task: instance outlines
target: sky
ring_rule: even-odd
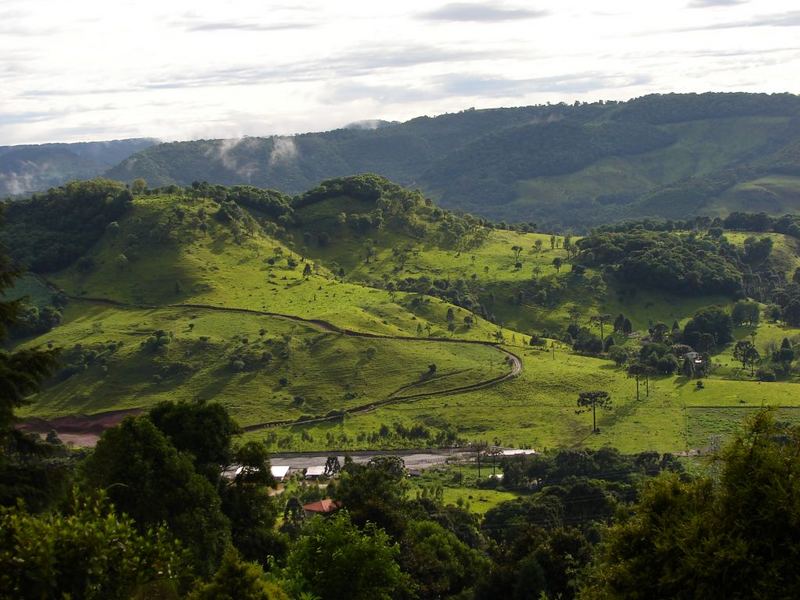
[[[326,130],[369,119],[401,120],[474,108],[631,98],[650,93],[719,91],[800,92],[800,4],[783,0],[578,0],[498,2],[370,1],[174,0],[0,0],[0,145],[154,137],[167,141],[206,138],[229,138]]]

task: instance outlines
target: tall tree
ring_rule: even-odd
[[[393,543],[387,534],[372,523],[367,523],[362,531],[352,524],[345,510],[327,520],[316,516],[304,529],[300,538],[296,541],[288,558],[286,572],[294,598],[306,592],[327,600],[389,600],[411,584],[401,571],[397,561],[399,557],[399,547]]]
[[[150,420],[170,441],[175,448],[192,456],[197,470],[206,476],[212,483],[216,483],[222,466],[230,464],[233,452],[232,445],[233,436],[240,431],[238,425],[230,416],[227,410],[220,403],[203,401],[189,402],[182,401],[178,402],[165,401],[158,404],[149,411]]]
[[[196,472],[190,455],[178,452],[163,433],[146,417],[133,418],[129,417],[118,426],[107,430],[99,440],[94,451],[82,465],[84,479],[92,487],[106,489],[117,510],[131,516],[143,530],[165,522],[175,536],[191,550],[197,570],[204,575],[209,575],[215,571],[230,540],[230,523],[222,512],[218,494],[210,482]]]
[[[0,248],[0,504],[13,505],[22,499],[32,508],[43,508],[57,501],[66,490],[72,467],[64,461],[54,464],[44,458],[45,451],[54,449],[48,444],[40,444],[34,436],[24,434],[14,428],[16,409],[28,403],[29,396],[37,391],[43,380],[54,370],[57,360],[57,352],[52,350],[28,349],[9,351],[4,346],[9,330],[18,325],[21,309],[21,302],[5,300],[5,295],[20,273],[13,267],[3,248]]]
[[[278,515],[278,508],[269,493],[268,487],[276,484],[271,472],[268,453],[263,443],[250,440],[236,450],[233,457],[235,463],[242,466],[242,471],[230,482],[220,482],[219,493],[222,503],[222,510],[230,521],[233,544],[246,560],[255,561],[265,566],[270,556],[279,559],[284,556],[286,543],[284,537],[275,531],[275,526]]]
[[[627,371],[628,377],[635,378],[636,388],[636,398],[638,402],[640,399],[640,382],[642,378],[646,378],[648,374],[648,366],[637,360],[628,365]]]
[[[609,393],[605,391],[588,391],[584,392],[580,392],[577,401],[578,410],[575,412],[579,412],[591,411],[593,420],[593,432],[597,432],[596,419],[596,411],[597,407],[608,410],[611,406],[611,398]]]
[[[21,508],[0,510],[0,597],[17,599],[68,598],[82,598],[95,600],[140,597],[177,598],[176,588],[179,579],[187,575],[184,553],[165,527],[159,525],[139,533],[130,517],[115,515],[103,495],[83,496],[76,490],[70,505],[63,513],[29,514]],[[172,594],[157,594],[170,590]]]
[[[288,600],[289,596],[273,583],[266,581],[265,574],[259,565],[243,562],[234,549],[228,549],[224,556],[220,567],[209,582],[201,585],[188,596],[188,600]]]
[[[611,320],[612,315],[605,313],[600,313],[591,317],[591,322],[599,325],[600,331],[600,338],[605,340],[604,331],[604,325]]]

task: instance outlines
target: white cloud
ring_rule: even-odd
[[[278,1],[222,3],[205,0],[123,0],[111,4],[97,0],[4,0],[0,16],[0,144],[150,136],[164,139],[235,138],[327,129],[366,119],[399,120],[467,108],[595,99],[623,99],[651,92],[725,90],[800,92],[800,83],[792,75],[800,70],[800,55],[796,42],[800,18],[792,1],[740,2],[733,0],[665,0],[656,4],[629,0],[607,0],[599,13],[585,0],[525,0],[454,2],[408,0],[401,4],[354,0],[309,0],[300,8]]]
[[[274,138],[273,147],[269,156],[269,166],[275,166],[281,164],[285,164],[293,162],[298,156],[299,152],[295,142],[292,138],[286,137]]]

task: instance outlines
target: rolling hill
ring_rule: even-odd
[[[164,399],[214,399],[225,404],[252,436],[268,440],[272,448],[313,450],[441,445],[478,440],[533,447],[614,445],[624,450],[684,451],[705,446],[712,435],[730,433],[747,413],[764,404],[776,405],[787,419],[800,418],[796,370],[764,384],[733,358],[734,341],[709,351],[713,369],[701,390],[691,379],[675,374],[654,374],[638,400],[634,380],[590,344],[606,336],[597,315],[625,313],[633,330],[629,336],[605,322],[605,333],[629,353],[640,353],[659,322],[683,327],[696,312],[715,304],[729,311],[744,293],[790,295],[800,259],[797,232],[783,220],[752,218],[680,222],[670,231],[630,227],[597,232],[582,239],[505,228],[443,210],[421,195],[373,175],[329,180],[294,199],[267,189],[205,185],[132,195],[121,184],[100,180],[75,184],[30,200],[9,204],[1,238],[18,261],[35,267],[13,294],[29,297],[31,330],[17,333],[17,346],[49,345],[63,349],[61,371],[22,413],[28,419],[145,409]],[[752,339],[766,358],[786,337],[800,344],[800,328],[772,319],[765,295],[761,323],[738,326],[733,341]],[[591,421],[575,412],[575,397],[587,388],[610,391],[615,408],[600,416],[601,433],[591,436]],[[681,260],[698,261],[691,290],[669,290],[671,276],[690,269]],[[664,268],[660,279],[637,278],[634,259]],[[30,227],[44,209],[53,217]],[[716,277],[719,264],[728,270],[724,279]],[[730,293],[727,281],[740,284]]]
[[[228,185],[247,184],[278,189],[296,195],[328,178],[375,171],[405,185],[418,187],[443,207],[508,222],[537,222],[541,227],[580,231],[599,224],[634,218],[655,217],[679,219],[697,215],[724,215],[735,210],[781,214],[799,209],[800,164],[797,149],[800,142],[800,98],[787,94],[707,94],[651,95],[629,101],[465,111],[431,118],[423,117],[370,130],[353,128],[292,136],[230,140],[203,140],[156,145],[130,157],[107,172],[109,178],[127,181],[142,177],[152,186],[187,185],[197,180]]]

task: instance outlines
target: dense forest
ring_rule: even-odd
[[[351,128],[286,137],[204,140],[156,145],[132,156],[107,173],[112,178],[127,181],[142,177],[153,185],[187,185],[198,179],[223,184],[251,184],[297,194],[328,178],[374,171],[405,185],[419,186],[445,208],[474,213],[497,220],[527,221],[579,230],[632,216],[681,219],[693,215],[752,208],[777,213],[796,209],[796,183],[793,179],[771,180],[770,176],[796,176],[800,171],[796,158],[800,130],[800,100],[791,94],[655,94],[623,102],[598,102],[468,111],[389,124],[374,130]]]
[[[498,220],[527,221],[583,232],[590,227],[635,216],[680,219],[700,214],[766,210],[773,215],[797,209],[800,101],[792,94],[711,93],[650,95],[623,102],[597,102],[467,111],[390,123],[371,130],[356,125],[326,132],[286,136],[164,143],[147,140],[0,147],[0,197],[38,191],[75,179],[103,175],[129,183],[141,177],[153,186],[188,185],[195,181],[274,188],[288,194],[298,194],[330,178],[362,172],[377,172],[405,185],[418,186],[444,207]]]

